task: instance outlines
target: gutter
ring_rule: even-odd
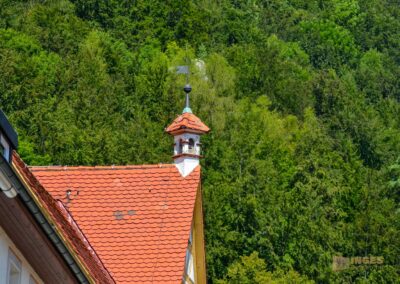
[[[56,232],[55,229],[48,221],[40,210],[38,206],[31,197],[26,189],[15,174],[8,162],[0,154],[0,167],[18,193],[21,199],[28,209],[30,211],[45,233],[60,253],[73,273],[80,283],[85,284],[89,284],[89,281],[71,254]]]

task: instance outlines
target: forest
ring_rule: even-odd
[[[396,0],[185,0],[178,1],[77,0],[0,0],[0,105],[18,132],[20,141],[19,153],[26,163],[32,165],[83,165],[172,163],[172,139],[163,130],[183,109],[186,77],[176,72],[177,66],[190,64],[191,104],[193,112],[211,128],[211,133],[203,137],[202,183],[204,196],[207,275],[209,283],[400,283],[400,1]],[[339,271],[332,270],[334,256],[351,257],[383,257],[382,264],[358,264]]]

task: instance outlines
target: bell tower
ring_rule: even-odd
[[[192,113],[189,101],[189,94],[192,89],[188,83],[184,88],[186,95],[186,104],[181,115],[176,118],[165,130],[169,134],[174,136],[174,154],[173,158],[176,166],[183,177],[185,177],[191,173],[199,164],[199,160],[201,157],[201,149],[200,136],[209,132],[210,130],[199,118]]]

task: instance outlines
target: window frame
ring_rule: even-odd
[[[188,143],[188,151],[190,154],[194,154],[195,152],[195,140],[193,138],[189,138]]]
[[[1,133],[0,134],[0,142],[2,150],[1,148],[1,154],[9,163],[10,159],[10,154],[11,148],[10,144],[7,140],[5,136]]]
[[[29,280],[29,284],[39,284],[39,282],[31,275],[30,274]]]
[[[19,273],[17,283],[20,284],[21,284],[22,274],[22,263],[21,261],[11,249],[10,247],[8,251],[7,269],[7,273],[6,278],[7,276],[6,283],[9,284],[10,284],[10,274],[11,270],[13,267],[17,269]]]

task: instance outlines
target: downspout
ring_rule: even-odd
[[[61,254],[64,259],[79,282],[85,284],[90,283],[64,244],[51,225],[47,220],[37,205],[28,193],[25,188],[19,180],[6,160],[0,155],[0,167],[18,193],[21,199],[26,206],[33,215],[45,233]]]

